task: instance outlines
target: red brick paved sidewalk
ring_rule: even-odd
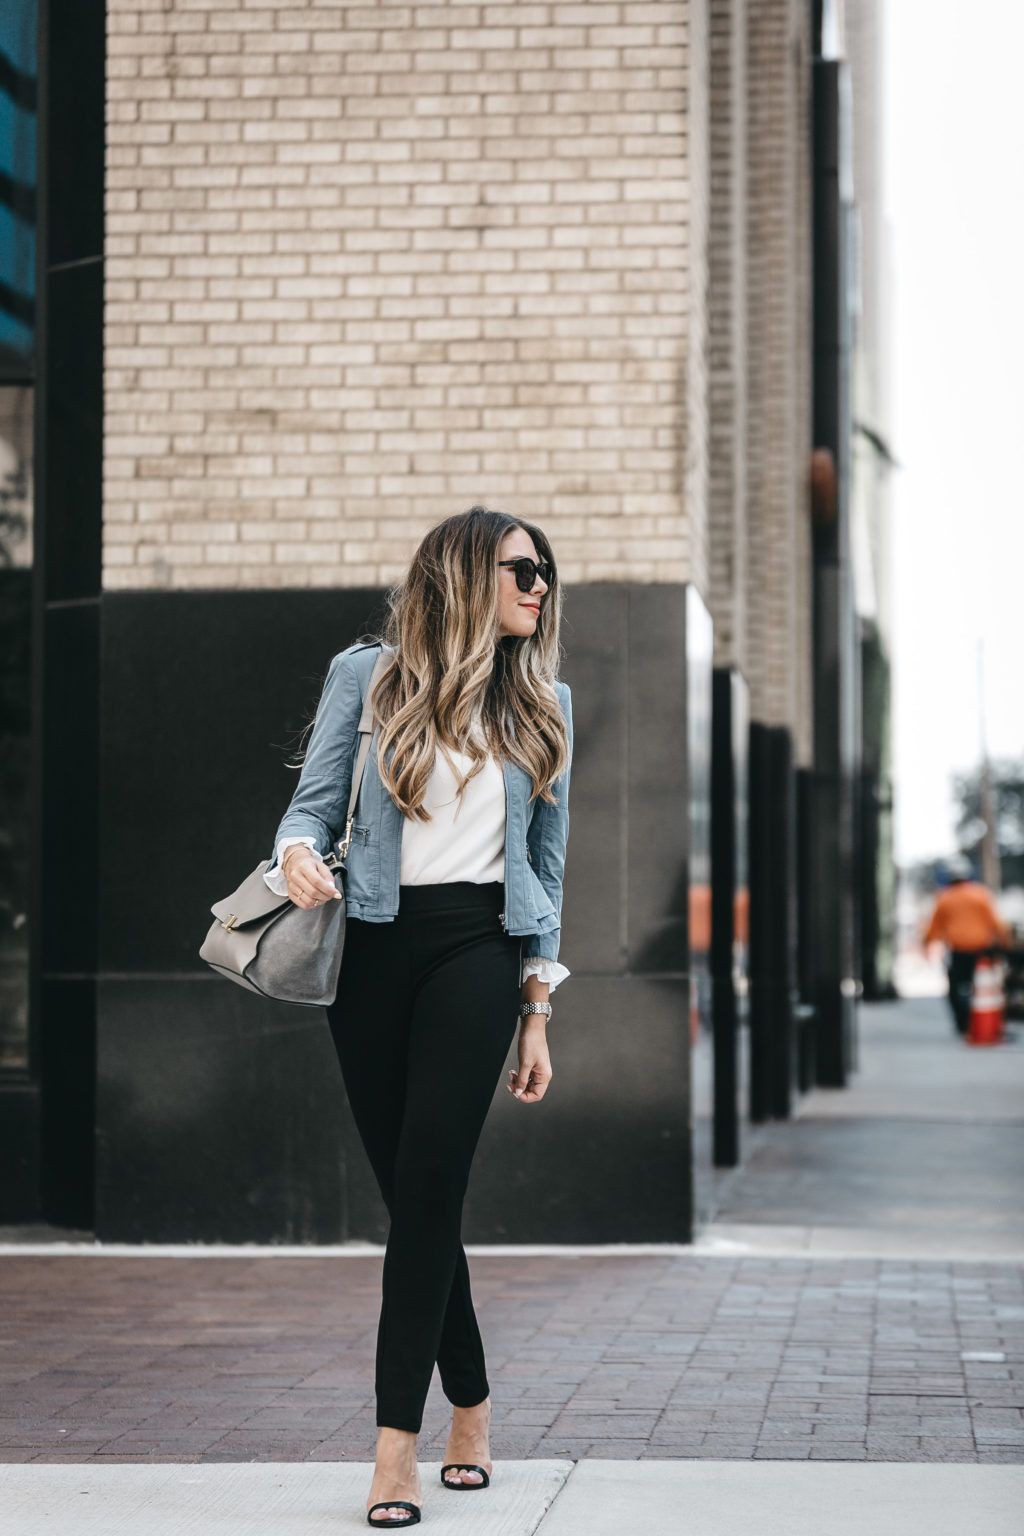
[[[690,1256],[514,1257],[476,1255],[470,1261],[492,1372],[495,1456],[1020,1461],[1024,1446],[1024,1268],[1015,1264],[852,1259]],[[0,1458],[6,1461],[173,1461],[373,1459],[372,1362],[381,1263],[377,1257],[141,1258],[0,1256],[2,1392]],[[441,1454],[448,1421],[436,1381],[424,1424],[423,1457]],[[1003,1361],[964,1361],[963,1352],[1000,1353]]]
[[[764,1126],[742,1169],[726,1178],[708,1239],[739,1235],[756,1246],[807,1249],[798,1256],[705,1253],[470,1257],[492,1375],[495,1455],[501,1458],[739,1458],[1020,1462],[1024,1451],[1024,1233],[1018,1213],[1024,1049],[972,1052],[953,1039],[939,1001],[862,1008],[862,1067],[848,1090],[810,1094],[794,1120]],[[312,1252],[307,1256],[155,1257],[0,1254],[0,1456],[9,1461],[371,1459],[375,1434],[371,1384],[381,1260]],[[435,1383],[425,1421],[423,1457],[441,1456],[447,1429],[447,1408]],[[899,1249],[920,1258],[875,1257]],[[872,1257],[840,1257],[843,1248]]]

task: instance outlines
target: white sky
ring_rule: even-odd
[[[1010,0],[888,0],[886,200],[893,233],[892,447],[903,468],[892,477],[894,589],[894,747],[896,858],[901,862],[943,854],[954,847],[950,774],[977,761],[978,743],[977,639],[984,637],[986,725],[990,755],[1024,755],[1024,502],[1020,458],[1024,437],[1024,196],[1024,4]]]

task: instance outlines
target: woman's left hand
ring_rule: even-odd
[[[508,1091],[521,1103],[535,1103],[542,1099],[550,1083],[552,1075],[545,1025],[542,1015],[539,1023],[529,1022],[529,1015],[520,1028],[518,1045],[519,1071],[509,1070]]]

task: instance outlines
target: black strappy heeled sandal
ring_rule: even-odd
[[[374,1528],[388,1528],[392,1529],[403,1528],[419,1523],[421,1519],[421,1508],[413,1502],[399,1499],[389,1499],[373,1504],[367,1513],[367,1521]],[[406,1516],[398,1518],[390,1517],[382,1519],[373,1519],[376,1509],[401,1508],[409,1512]]]
[[[452,1463],[442,1465],[440,1474],[442,1485],[455,1491],[478,1491],[488,1487],[490,1480],[489,1475],[481,1466],[473,1464]],[[467,1483],[460,1481],[453,1482],[446,1479],[445,1473],[452,1470],[463,1472],[475,1472],[481,1475],[482,1481],[478,1483]]]

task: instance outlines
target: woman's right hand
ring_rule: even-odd
[[[296,906],[307,910],[321,905],[328,900],[341,898],[334,880],[323,863],[308,846],[296,844],[286,850],[281,866],[285,875],[289,897]]]

